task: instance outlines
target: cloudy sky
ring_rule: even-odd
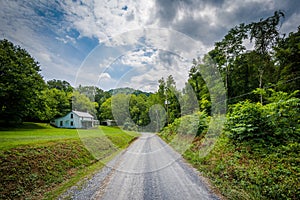
[[[172,74],[179,88],[183,85],[191,65],[191,59],[202,55],[212,48],[215,42],[221,40],[230,28],[243,22],[248,23],[273,15],[275,10],[283,10],[286,16],[281,27],[281,32],[286,33],[297,30],[300,23],[300,0],[160,0],[82,0],[68,0],[64,1],[56,0],[38,0],[34,1],[14,0],[0,0],[0,39],[5,38],[26,49],[41,65],[41,73],[46,80],[55,79],[67,80],[74,86],[79,84],[88,85],[96,85],[106,90],[117,87],[131,87],[148,91],[154,91],[157,87],[157,80]]]

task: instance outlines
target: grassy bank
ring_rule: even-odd
[[[199,156],[203,145],[203,136],[207,133],[205,128],[198,137],[195,137],[189,148],[183,153],[183,157],[196,168],[206,177],[211,180],[212,184],[216,187],[225,198],[234,200],[279,199],[290,199],[294,200],[299,199],[300,193],[300,147],[299,140],[288,140],[279,144],[274,145],[269,143],[245,141],[246,142],[238,142],[228,137],[228,133],[222,133],[218,139],[213,149],[204,157]],[[171,124],[159,134],[165,141],[171,144],[174,143],[174,138],[180,138],[175,141],[184,141],[182,130],[188,129],[188,126],[182,125],[179,130],[175,124]],[[217,126],[210,126],[213,129]]]
[[[300,187],[300,157],[300,143],[291,143],[279,146],[268,146],[270,147],[256,145],[238,144],[233,144],[224,134],[218,141],[216,145],[209,155],[203,158],[199,158],[197,148],[201,142],[199,141],[195,142],[190,150],[186,151],[184,155],[185,158],[208,177],[224,196],[230,199],[243,200],[266,199],[297,199],[300,195],[299,189]]]
[[[202,141],[200,137],[196,137],[191,146],[182,156],[206,177],[211,180],[212,184],[216,187],[225,198],[232,200],[252,200],[261,199],[265,200],[272,199],[289,199],[296,200],[300,195],[300,156],[300,145],[297,141],[278,146],[264,146],[257,144],[250,145],[246,143],[242,143],[234,144],[224,133],[218,140],[213,149],[206,157],[199,157]],[[173,135],[164,133],[159,135],[167,142],[172,142]]]
[[[0,199],[31,199],[54,198],[70,186],[103,166],[106,160],[128,146],[128,145],[138,134],[131,132],[124,132],[117,128],[106,127],[102,127],[98,129],[84,130],[77,131],[72,129],[57,129],[45,124],[26,123],[22,126],[17,128],[5,130],[2,129],[0,133]],[[82,142],[87,140],[100,141],[110,141],[108,146],[104,142],[96,144],[101,144],[101,151],[97,152],[97,160],[87,148],[85,142]]]

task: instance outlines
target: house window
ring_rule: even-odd
[[[72,120],[70,123],[71,127],[72,126],[74,125]]]
[[[71,114],[70,118],[73,119],[73,114]]]
[[[60,126],[63,126],[63,121],[60,121]]]

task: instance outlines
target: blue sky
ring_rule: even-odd
[[[69,1],[40,0],[34,1],[8,0],[0,0],[0,39],[5,38],[26,49],[41,65],[41,73],[46,80],[55,79],[66,80],[75,86],[79,84],[88,85],[95,85],[106,90],[117,87],[131,87],[148,91],[155,91],[157,87],[157,80],[172,74],[179,88],[183,86],[188,74],[191,63],[191,59],[202,55],[211,49],[215,42],[220,40],[230,28],[242,22],[249,23],[272,15],[275,10],[283,10],[286,15],[281,28],[282,33],[296,31],[300,21],[300,0],[246,0],[242,1],[236,0],[190,0],[186,1],[176,0],[142,0],[138,1],[130,0],[125,1],[121,0],[81,1],[77,0]]]

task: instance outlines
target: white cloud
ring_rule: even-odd
[[[40,59],[38,60],[42,60],[48,62],[52,62],[51,56],[50,55],[46,53],[40,52],[37,57]]]
[[[247,0],[242,3],[237,0],[219,1],[200,1],[193,0],[189,1],[159,0],[152,1],[144,0],[139,1],[131,0],[107,0],[97,1],[93,0],[49,2],[45,0],[37,1],[16,1],[2,0],[0,8],[0,37],[7,38],[26,49],[41,63],[43,75],[48,79],[60,79],[75,80],[77,69],[82,61],[84,66],[79,71],[85,70],[82,76],[83,82],[92,84],[101,78],[103,87],[110,88],[119,84],[130,85],[134,87],[142,87],[148,90],[156,90],[158,79],[172,74],[180,88],[185,82],[192,59],[201,56],[209,50],[217,40],[221,39],[229,29],[238,24],[244,22],[248,23],[272,15],[275,10],[281,8],[287,12],[291,12],[285,20],[282,27],[282,32],[296,31],[300,19],[300,15],[296,8],[299,3],[267,1],[253,0]],[[79,59],[78,55],[88,55],[88,42],[81,49],[77,41],[86,39],[85,37],[92,39],[98,39],[100,48],[96,59],[86,62]],[[125,80],[118,83],[118,77],[122,77]],[[56,18],[57,14],[61,14],[60,18]],[[128,69],[123,66],[132,66]],[[57,9],[61,13],[56,13]],[[72,34],[73,29],[76,33]]]
[[[105,79],[111,79],[111,75],[110,77],[109,73],[101,73],[99,76],[99,78],[100,80]]]
[[[294,13],[290,18],[289,20],[284,22],[282,26],[281,31],[284,33],[295,32],[297,31],[298,26],[300,26],[300,13]]]
[[[63,5],[65,11],[67,15],[67,19],[71,24],[70,26],[74,27],[80,32],[81,36],[92,37],[98,38],[100,42],[107,40],[112,37],[121,33],[140,28],[148,24],[152,9],[154,5],[152,1],[142,0],[144,1],[124,1],[120,0],[116,1],[105,0],[101,1],[87,1],[83,4],[79,2],[75,3],[71,1],[65,2]]]

